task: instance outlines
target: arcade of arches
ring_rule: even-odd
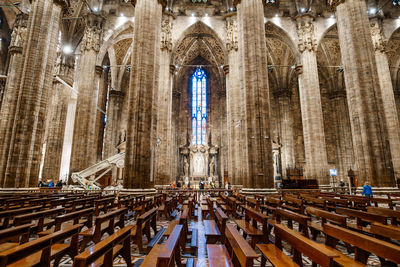
[[[100,174],[90,170],[117,158],[118,162],[101,170],[100,186],[121,184],[126,188],[150,188],[175,182],[197,184],[202,180],[212,181],[219,188],[228,182],[248,188],[272,188],[296,171],[305,178],[317,180],[321,186],[333,183],[329,170],[337,169],[337,180],[347,179],[349,171],[355,173],[360,186],[365,180],[376,186],[392,187],[400,177],[400,8],[389,1],[339,0],[280,0],[276,1],[252,0],[211,0],[196,2],[189,0],[137,0],[127,1],[105,0],[31,0],[23,0],[0,9],[0,187],[35,187],[39,180],[67,180],[72,184],[71,174],[88,172],[87,179]]]

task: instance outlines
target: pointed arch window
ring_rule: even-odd
[[[191,77],[192,97],[192,144],[205,144],[206,140],[207,118],[207,78],[203,69],[197,68]]]

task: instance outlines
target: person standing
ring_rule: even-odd
[[[369,182],[365,182],[364,186],[363,187],[362,195],[368,198],[372,197],[373,195],[371,185],[370,187]]]

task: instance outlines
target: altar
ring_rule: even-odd
[[[181,171],[179,179],[186,183],[186,184],[190,182],[191,185],[197,185],[201,181],[214,182],[215,184],[219,183],[218,162],[218,147],[211,145],[188,145],[180,148],[181,165]]]

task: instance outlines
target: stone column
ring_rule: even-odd
[[[0,187],[2,187],[4,183],[9,148],[15,116],[14,115],[16,111],[17,103],[19,92],[20,78],[22,71],[23,58],[22,55],[23,46],[26,39],[26,31],[28,19],[28,14],[19,13],[16,18],[12,34],[9,50],[9,65],[6,83],[4,92],[2,105],[0,111]]]
[[[128,103],[129,113],[127,123],[127,142],[126,147],[124,175],[125,180],[124,187],[129,188],[151,188],[154,182],[150,180],[151,165],[152,143],[151,138],[154,133],[152,133],[152,120],[153,116],[152,112],[154,99],[154,85],[156,81],[158,72],[157,68],[159,63],[160,37],[162,10],[162,4],[166,2],[159,0],[137,0],[135,8],[135,37],[133,41],[132,60],[133,64],[131,74]]]
[[[117,154],[118,150],[117,149],[117,145],[119,144],[121,120],[122,112],[122,108],[124,96],[124,92],[116,90],[110,90],[109,95],[107,114],[107,118],[106,129],[104,146],[104,158],[107,158]]]
[[[85,18],[86,25],[84,35],[81,44],[81,59],[80,57],[81,74],[78,79],[76,87],[78,91],[77,104],[75,116],[74,134],[73,138],[71,159],[70,168],[70,173],[83,170],[96,162],[97,156],[96,115],[97,111],[98,85],[99,79],[96,84],[96,59],[99,48],[99,43],[102,31],[102,16],[89,13]]]
[[[343,65],[349,111],[351,124],[354,154],[356,163],[358,170],[358,175],[360,184],[365,180],[369,180],[373,186],[393,185],[394,181],[392,165],[390,161],[390,149],[386,142],[387,134],[385,124],[384,111],[382,105],[380,88],[376,65],[376,61],[373,49],[370,26],[368,19],[366,3],[362,0],[329,0],[329,4],[336,10],[338,32]]]
[[[392,162],[395,178],[400,178],[400,129],[396,104],[387,56],[386,51],[386,40],[382,30],[382,20],[376,17],[371,20],[371,30],[373,47],[375,51],[376,66],[379,80],[380,98],[382,99],[384,116],[388,135]],[[381,180],[382,183],[386,184],[390,184],[394,182],[393,180],[389,180],[385,181]]]
[[[269,96],[266,43],[265,40],[264,11],[263,2],[259,0],[247,0],[240,2],[237,6],[237,11],[239,30],[239,50],[241,58],[241,63],[245,96],[241,105],[245,106],[245,125],[241,124],[245,132],[244,145],[248,147],[247,153],[243,157],[240,167],[248,170],[243,177],[243,186],[260,188],[273,187],[273,166],[269,119]]]
[[[328,164],[326,150],[325,138],[319,81],[316,56],[316,50],[317,46],[314,32],[313,17],[309,14],[305,14],[297,17],[297,21],[298,45],[300,53],[300,57],[302,68],[297,70],[298,74],[299,84],[300,101],[302,117],[304,141],[306,161],[305,176],[310,179],[318,179],[319,184],[329,184],[328,173]]]
[[[96,162],[103,160],[103,143],[104,139],[105,123],[104,119],[106,114],[106,108],[108,85],[108,78],[109,68],[105,69],[101,66],[96,66],[95,68],[96,74],[95,87],[97,98],[95,101],[97,102],[96,109],[96,119],[95,132],[96,138],[95,142],[96,156]]]
[[[157,131],[156,136],[157,140],[156,144],[155,155],[154,176],[156,185],[168,185],[171,179],[172,154],[172,90],[170,62],[172,47],[172,23],[173,17],[169,15],[164,15],[161,26],[161,43],[160,50],[161,48],[159,74],[159,84],[157,102],[158,102],[157,115]]]
[[[12,134],[9,145],[8,158],[4,186],[7,187],[20,187],[37,186],[45,128],[44,125],[48,109],[48,103],[49,93],[52,86],[53,76],[53,72],[56,60],[56,50],[61,16],[64,3],[60,1],[34,0],[31,5],[31,9],[27,26],[27,35],[23,50],[23,63],[21,69],[21,75],[18,95],[18,99],[15,110],[15,120],[13,126]]]
[[[51,100],[52,106],[49,113],[48,133],[46,143],[46,150],[42,174],[42,180],[55,179],[59,178],[62,154],[63,150],[64,137],[68,106],[71,94],[71,89],[56,79],[55,79],[53,83],[52,102]],[[73,55],[69,56],[59,55],[55,73],[68,84],[71,86],[73,85],[73,75],[75,59]]]
[[[240,67],[239,69],[240,61],[240,57],[238,49],[238,30],[236,13],[226,18],[226,28],[227,32],[226,45],[228,53],[228,60],[229,66],[225,66],[224,69],[226,77],[226,87],[227,109],[227,126],[228,148],[228,173],[231,184],[235,185],[242,184],[240,169],[242,168],[241,163],[241,151],[240,132],[242,128],[240,126],[241,120],[240,101],[242,101],[241,92]]]
[[[336,157],[338,173],[338,180],[342,179],[347,182],[347,174],[348,170],[353,169],[354,171],[354,161],[352,141],[351,133],[351,129],[349,117],[345,88],[342,88],[338,90],[329,93],[330,103],[332,107],[333,114],[334,120],[329,126],[334,127],[334,131],[336,136]]]
[[[295,167],[294,139],[293,130],[294,130],[293,123],[293,119],[291,109],[291,91],[288,89],[282,89],[276,92],[275,97],[278,103],[279,115],[279,132],[281,147],[281,155],[282,173],[282,177],[286,179],[286,169]]]

